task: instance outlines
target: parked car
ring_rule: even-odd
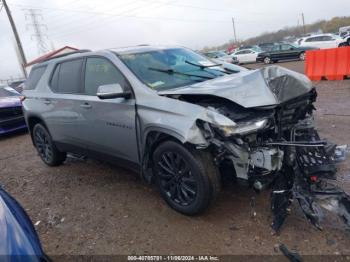
[[[260,52],[256,51],[252,49],[246,49],[238,51],[237,51],[230,55],[238,61],[238,64],[251,63],[255,63],[257,57]]]
[[[342,33],[341,36],[344,40],[346,42],[347,46],[350,46],[350,31],[346,31]]]
[[[24,80],[20,80],[18,81],[14,81],[10,83],[9,84],[10,88],[11,87],[19,93],[22,93],[25,80],[24,82]]]
[[[244,50],[248,49],[252,49],[257,51],[261,51],[260,47],[257,45],[242,45],[235,50],[236,51]]]
[[[0,257],[2,257],[1,261],[30,261],[37,262],[50,261],[43,251],[41,245],[39,238],[30,219],[21,205],[0,186]]]
[[[347,45],[346,41],[341,37],[333,34],[320,34],[318,35],[314,35],[307,37],[302,38],[299,44],[300,46],[305,47],[313,47],[321,49],[334,48],[335,48]]]
[[[209,51],[211,52],[207,52],[203,54],[208,57],[208,58],[217,59],[224,62],[231,63],[238,63],[231,56],[222,51]]]
[[[263,62],[266,64],[268,64],[284,60],[298,59],[302,61],[305,60],[305,54],[307,50],[315,50],[319,48],[308,47],[304,47],[291,44],[283,43],[279,43],[281,44],[275,44],[271,51],[263,52],[258,54],[256,61],[259,62]]]
[[[26,129],[26,126],[22,110],[21,100],[23,100],[23,96],[11,87],[7,86],[0,86],[0,135],[16,131],[18,130],[22,130]]]
[[[339,30],[339,36],[343,37],[348,34],[350,33],[350,26],[343,26],[345,27],[340,27]]]
[[[257,191],[273,185],[272,209],[274,214],[273,228],[278,230],[287,213],[288,205],[295,194],[305,213],[312,212],[306,206],[316,206],[315,195],[311,191],[311,183],[325,172],[335,174],[334,158],[336,147],[320,139],[314,126],[312,114],[316,97],[316,90],[306,76],[277,66],[241,71],[227,69],[188,49],[180,47],[139,46],[93,52],[70,53],[33,66],[28,80],[34,84],[22,91],[26,97],[23,103],[24,112],[33,142],[43,162],[50,166],[57,166],[65,162],[67,151],[120,164],[139,172],[146,181],[156,183],[163,198],[172,208],[184,214],[193,215],[204,211],[220,192],[221,174],[253,186]],[[331,192],[332,204],[340,208],[343,202],[323,183],[316,183],[312,188],[325,195]],[[338,213],[350,217],[350,202],[346,199],[346,205]],[[320,213],[312,214],[314,219]]]
[[[263,51],[269,51],[273,48],[276,43],[262,43],[257,46]]]

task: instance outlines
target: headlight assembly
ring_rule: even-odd
[[[266,119],[261,119],[257,120],[251,121],[246,122],[238,123],[234,126],[216,126],[221,132],[223,135],[227,137],[238,134],[243,135],[255,132],[263,128],[267,125],[268,120]]]

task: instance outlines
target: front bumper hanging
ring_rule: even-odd
[[[350,226],[350,196],[340,187],[336,184],[336,163],[345,159],[346,150],[346,146],[337,146],[320,141],[314,141],[315,137],[318,138],[317,132],[313,130],[313,140],[309,143],[305,142],[301,143],[289,143],[284,144],[285,152],[284,166],[280,173],[276,178],[273,184],[271,198],[271,208],[273,215],[272,229],[276,232],[280,229],[289,213],[292,202],[297,200],[306,218],[318,229],[322,229],[321,222],[325,216],[325,210],[329,211],[339,216],[349,228]]]

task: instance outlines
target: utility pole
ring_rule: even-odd
[[[28,24],[27,27],[31,26],[32,28],[33,26],[34,34],[31,36],[36,39],[37,43],[38,51],[39,55],[48,52],[48,48],[46,42],[44,38],[48,38],[46,37],[48,36],[43,33],[42,28],[48,29],[46,28],[48,27],[44,24],[40,23],[38,18],[43,19],[40,9],[23,9],[28,12],[25,15],[26,20],[29,17],[31,20],[31,24]]]
[[[306,30],[304,17],[304,13],[301,13],[302,18],[303,30],[304,34],[306,34]]]
[[[25,67],[26,63],[27,63],[23,48],[22,44],[17,31],[16,26],[14,22],[10,11],[6,2],[6,0],[2,0],[3,6],[7,14],[9,21],[11,25],[12,30],[15,37],[15,39],[19,53],[22,72],[25,78],[27,77],[27,73]]]
[[[236,30],[234,18],[232,16],[232,21],[234,34],[234,38],[236,45],[237,43],[237,39]]]

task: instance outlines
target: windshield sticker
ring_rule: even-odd
[[[155,88],[164,84],[165,84],[165,83],[161,81],[157,81],[153,83],[149,83],[149,86],[153,88]]]

